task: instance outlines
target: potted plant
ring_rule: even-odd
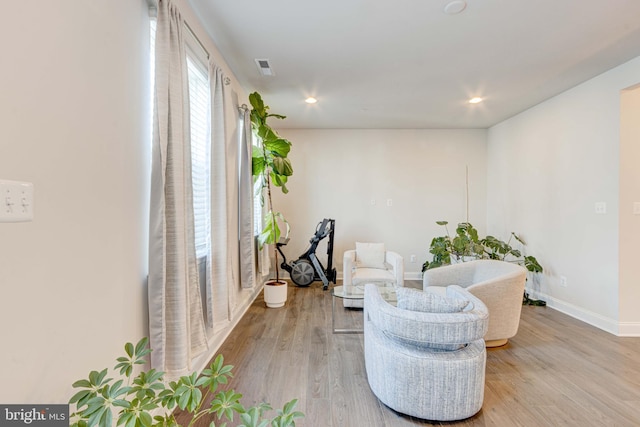
[[[440,266],[482,258],[484,249],[479,239],[477,230],[468,222],[458,224],[455,237],[451,238],[447,225],[448,221],[436,221],[437,224],[445,227],[446,232],[445,236],[436,237],[432,240],[430,248],[433,258],[431,262],[427,261],[424,263],[422,271]]]
[[[119,357],[113,372],[109,373],[108,368],[101,371],[91,371],[88,378],[76,381],[72,386],[80,390],[70,399],[70,404],[75,405],[75,409],[71,415],[70,426],[75,427],[110,427],[123,425],[127,427],[155,426],[162,427],[176,427],[180,425],[174,413],[177,408],[189,414],[186,426],[192,426],[203,417],[207,417],[211,426],[223,425],[217,423],[225,419],[232,423],[237,414],[240,427],[275,426],[283,427],[295,426],[295,419],[305,416],[301,412],[295,411],[296,399],[290,401],[272,418],[265,418],[265,414],[272,409],[266,402],[250,408],[245,408],[240,402],[242,395],[234,390],[218,390],[219,386],[227,384],[232,375],[232,366],[224,364],[223,355],[218,355],[208,369],[204,370],[200,376],[195,372],[167,384],[164,380],[164,373],[154,369],[144,370],[133,376],[135,366],[147,364],[150,351],[147,338],[143,338],[134,346],[131,342],[125,345],[126,356]]]
[[[269,113],[269,107],[265,105],[259,93],[255,92],[248,97],[252,108],[250,115],[253,132],[260,141],[259,145],[253,147],[252,156],[252,173],[255,181],[260,183],[259,189],[263,206],[265,188],[267,195],[267,211],[264,216],[264,227],[258,238],[260,249],[266,244],[272,245],[275,264],[275,280],[270,280],[265,283],[264,290],[264,297],[266,305],[273,308],[283,306],[287,297],[287,282],[280,279],[279,274],[277,249],[275,245],[282,239],[287,239],[290,230],[289,224],[281,213],[274,211],[272,200],[272,185],[280,187],[283,193],[289,193],[286,184],[289,176],[293,175],[293,169],[288,156],[291,146],[291,142],[279,136],[266,121],[269,117],[285,120],[286,116]],[[281,223],[285,228],[284,236],[281,229]]]
[[[477,259],[492,259],[518,263],[524,266],[530,273],[540,273],[544,270],[535,257],[531,256],[523,256],[522,252],[510,245],[513,238],[524,247],[525,243],[519,236],[512,232],[507,243],[491,235],[479,239],[477,230],[468,222],[458,224],[455,237],[451,238],[447,227],[448,221],[437,221],[436,223],[445,227],[446,235],[437,237],[431,240],[430,252],[433,256],[431,262],[427,261],[423,264],[422,271],[446,265]],[[529,298],[529,294],[525,291],[522,304],[544,306],[547,302]]]

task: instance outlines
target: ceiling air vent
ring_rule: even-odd
[[[269,59],[255,59],[256,64],[262,76],[274,76],[275,74],[272,69],[269,63]]]

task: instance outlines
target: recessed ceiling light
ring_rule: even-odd
[[[444,11],[446,14],[453,15],[458,14],[465,10],[465,9],[467,5],[466,1],[460,0],[456,0],[450,2],[445,6]]]
[[[318,102],[318,100],[316,98],[312,97],[307,97],[309,98],[305,99],[305,102],[309,104],[314,104]]]
[[[483,98],[479,97],[474,97],[468,100],[470,101],[467,101],[471,104],[477,104],[483,101]]]

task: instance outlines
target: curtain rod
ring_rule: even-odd
[[[199,39],[196,35],[195,33],[186,21],[184,21],[184,24],[186,28],[194,39],[204,51],[207,57],[207,61],[210,57],[210,55],[208,51],[204,45]]]
[[[185,21],[183,21],[186,28],[189,31],[191,35],[203,50],[206,54],[208,60],[210,58],[210,54],[208,50],[196,35],[191,26]],[[152,18],[157,18],[157,0],[147,0],[149,7],[149,16]],[[230,84],[230,80],[229,83],[224,84]]]

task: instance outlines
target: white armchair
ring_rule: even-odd
[[[355,292],[353,288],[357,286],[364,294],[364,284],[369,283],[379,284],[386,283],[390,283],[396,286],[404,286],[404,269],[403,258],[397,253],[390,251],[386,251],[383,243],[364,243],[356,242],[356,250],[348,250],[344,252],[343,261],[343,285],[347,291]],[[344,306],[349,307],[362,308],[364,304],[363,300],[351,299],[343,299]]]

